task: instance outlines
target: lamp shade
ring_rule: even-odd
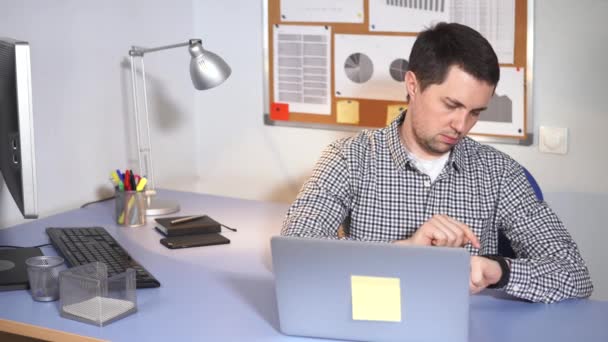
[[[231,69],[224,60],[213,52],[203,49],[202,44],[200,40],[192,40],[190,43],[189,50],[192,57],[190,64],[190,72],[192,81],[195,88],[199,90],[204,90],[212,88],[221,84],[231,75]]]

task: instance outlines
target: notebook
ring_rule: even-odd
[[[271,250],[281,333],[291,335],[365,341],[440,341],[463,342],[468,341],[469,313],[469,282],[470,256],[464,248],[455,248],[404,246],[394,244],[276,236],[271,239]]]
[[[156,227],[157,230],[166,236],[170,237],[194,234],[217,233],[221,232],[221,224],[206,215],[204,215],[194,220],[172,224],[171,221],[187,217],[189,216],[155,218],[155,220],[158,224]]]

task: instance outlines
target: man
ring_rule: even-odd
[[[550,303],[568,298],[589,296],[593,289],[589,273],[575,243],[556,215],[544,202],[538,201],[520,165],[508,156],[489,146],[482,145],[466,136],[490,101],[499,79],[499,68],[496,55],[489,43],[479,33],[463,25],[441,23],[419,35],[411,51],[409,69],[404,77],[410,107],[388,127],[371,131],[364,131],[353,137],[337,141],[328,147],[286,215],[282,235],[328,238],[337,238],[340,225],[348,235],[340,238],[414,245],[464,247],[471,253],[470,291],[476,293],[487,287],[500,288],[509,294],[529,301]],[[517,258],[497,256],[499,230],[509,237]]]

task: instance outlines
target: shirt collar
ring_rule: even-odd
[[[393,160],[399,169],[406,170],[407,165],[413,166],[413,162],[407,153],[401,142],[399,131],[400,130],[404,120],[406,111],[403,111],[397,118],[392,121],[388,128],[388,143],[389,151]]]
[[[457,171],[461,171],[465,169],[466,152],[467,148],[466,144],[468,137],[463,137],[458,143],[452,150],[449,162],[455,167]]]
[[[391,156],[397,166],[401,169],[405,170],[407,166],[413,167],[414,161],[409,156],[401,142],[399,131],[400,130],[406,115],[406,111],[403,111],[396,119],[392,121],[388,128],[388,145]],[[448,161],[449,164],[454,166],[456,170],[460,171],[465,169],[466,144],[466,140],[470,138],[465,137],[459,141],[457,145],[453,148]]]

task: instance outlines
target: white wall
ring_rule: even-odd
[[[595,288],[592,297],[596,299],[608,300],[608,273],[606,269],[606,261],[608,257],[605,245],[608,240],[607,228],[608,216],[608,194],[599,193],[557,192],[545,193],[545,199],[559,215],[577,243],[583,257],[589,269]]]
[[[237,0],[120,1],[64,0],[51,2],[28,0],[0,0],[0,36],[11,36],[30,41],[32,48],[32,65],[40,212],[43,216],[77,207],[83,203],[112,193],[107,179],[110,170],[134,165],[129,74],[123,62],[130,45],[159,46],[201,37],[205,47],[223,56],[234,70],[231,78],[220,87],[204,92],[193,91],[187,74],[187,51],[173,50],[146,55],[151,107],[152,137],[158,186],[245,198],[291,202],[323,149],[331,141],[351,133],[300,128],[272,127],[263,125],[262,54],[262,20],[261,1]],[[608,241],[603,217],[591,210],[584,219],[565,209],[563,200],[571,192],[576,199],[585,193],[595,193],[602,203],[608,203],[608,181],[605,176],[608,164],[604,134],[608,121],[605,91],[608,74],[604,61],[608,53],[608,31],[603,23],[608,13],[608,1],[536,0],[536,34],[534,92],[534,134],[539,125],[568,127],[570,134],[569,153],[564,156],[539,153],[536,144],[530,147],[497,145],[531,170],[559,213],[567,215],[564,219],[590,262],[594,279],[601,284],[595,298],[608,298],[608,278],[601,265],[608,255],[601,246],[592,246],[592,241]],[[4,184],[0,180],[0,228],[22,221]]]
[[[204,39],[207,47],[224,55],[234,69],[233,77],[223,86],[198,95],[195,100],[200,117],[201,142],[199,164],[201,182],[196,185],[199,191],[246,198],[291,201],[308,175],[321,150],[331,141],[348,133],[343,132],[264,126],[262,122],[262,51],[259,46],[262,38],[261,11],[258,1],[232,1],[228,5],[198,1],[196,29]],[[569,152],[565,156],[539,153],[536,136],[534,146],[494,145],[525,165],[535,176],[545,192],[566,191],[608,193],[608,181],[605,175],[608,165],[608,153],[602,153],[601,147],[606,146],[603,133],[608,125],[608,117],[605,92],[608,69],[603,67],[608,50],[608,31],[603,23],[608,11],[608,1],[590,0],[579,2],[537,0],[536,5],[536,36],[534,89],[534,135],[538,135],[538,125],[568,127],[570,136]]]
[[[608,153],[604,150],[608,145],[605,138],[608,125],[608,106],[606,94],[608,74],[608,68],[604,67],[608,50],[608,31],[605,21],[608,11],[608,1],[600,0],[569,1],[565,0],[536,0],[536,35],[534,55],[535,59],[535,67],[533,91],[534,95],[533,109],[534,113],[535,135],[537,135],[539,125],[565,127],[569,129],[568,155],[556,155],[540,153],[537,146],[538,138],[533,147],[510,146],[505,145],[497,147],[515,158],[527,167],[535,176],[544,190],[551,192],[581,192],[608,193],[608,179],[605,174],[608,169]]]
[[[75,0],[56,2],[24,1],[0,1],[0,35],[29,41],[31,46],[32,87],[38,178],[39,209],[42,214],[47,214],[73,208],[80,203],[97,197],[100,186],[104,185],[110,168],[125,164],[123,118],[125,107],[121,83],[120,56],[125,54],[130,39],[123,34],[129,32],[129,19],[135,11],[133,6],[120,5],[120,1],[109,2],[107,6],[93,6]],[[2,193],[0,209],[0,225],[5,226],[19,220],[16,209],[4,184],[0,182]]]
[[[64,0],[60,1],[2,0],[0,4],[0,35],[29,41],[31,48],[33,108],[34,114],[38,183],[39,213],[43,216],[77,207],[83,203],[112,194],[109,178],[110,171],[117,168],[136,167],[131,99],[129,66],[126,62],[130,45],[157,46],[187,41],[192,35],[192,1],[120,1]],[[189,80],[187,65],[190,57],[185,49],[161,52],[145,56],[151,106],[150,111],[157,183],[183,178],[191,178],[198,173],[196,159],[197,131],[193,114],[194,90]],[[0,183],[0,227],[10,226],[22,220],[2,179]]]
[[[196,96],[196,108],[200,115],[201,142],[199,160],[200,178],[196,185],[197,191],[254,199],[275,200],[288,202],[292,201],[310,172],[322,149],[332,141],[349,133],[298,128],[272,127],[265,126],[262,119],[263,105],[262,70],[263,62],[262,47],[262,14],[261,1],[234,0],[221,2],[203,1],[196,2],[198,18],[195,23],[195,29],[203,37],[204,45],[211,50],[222,55],[233,68],[233,76],[222,86]]]

